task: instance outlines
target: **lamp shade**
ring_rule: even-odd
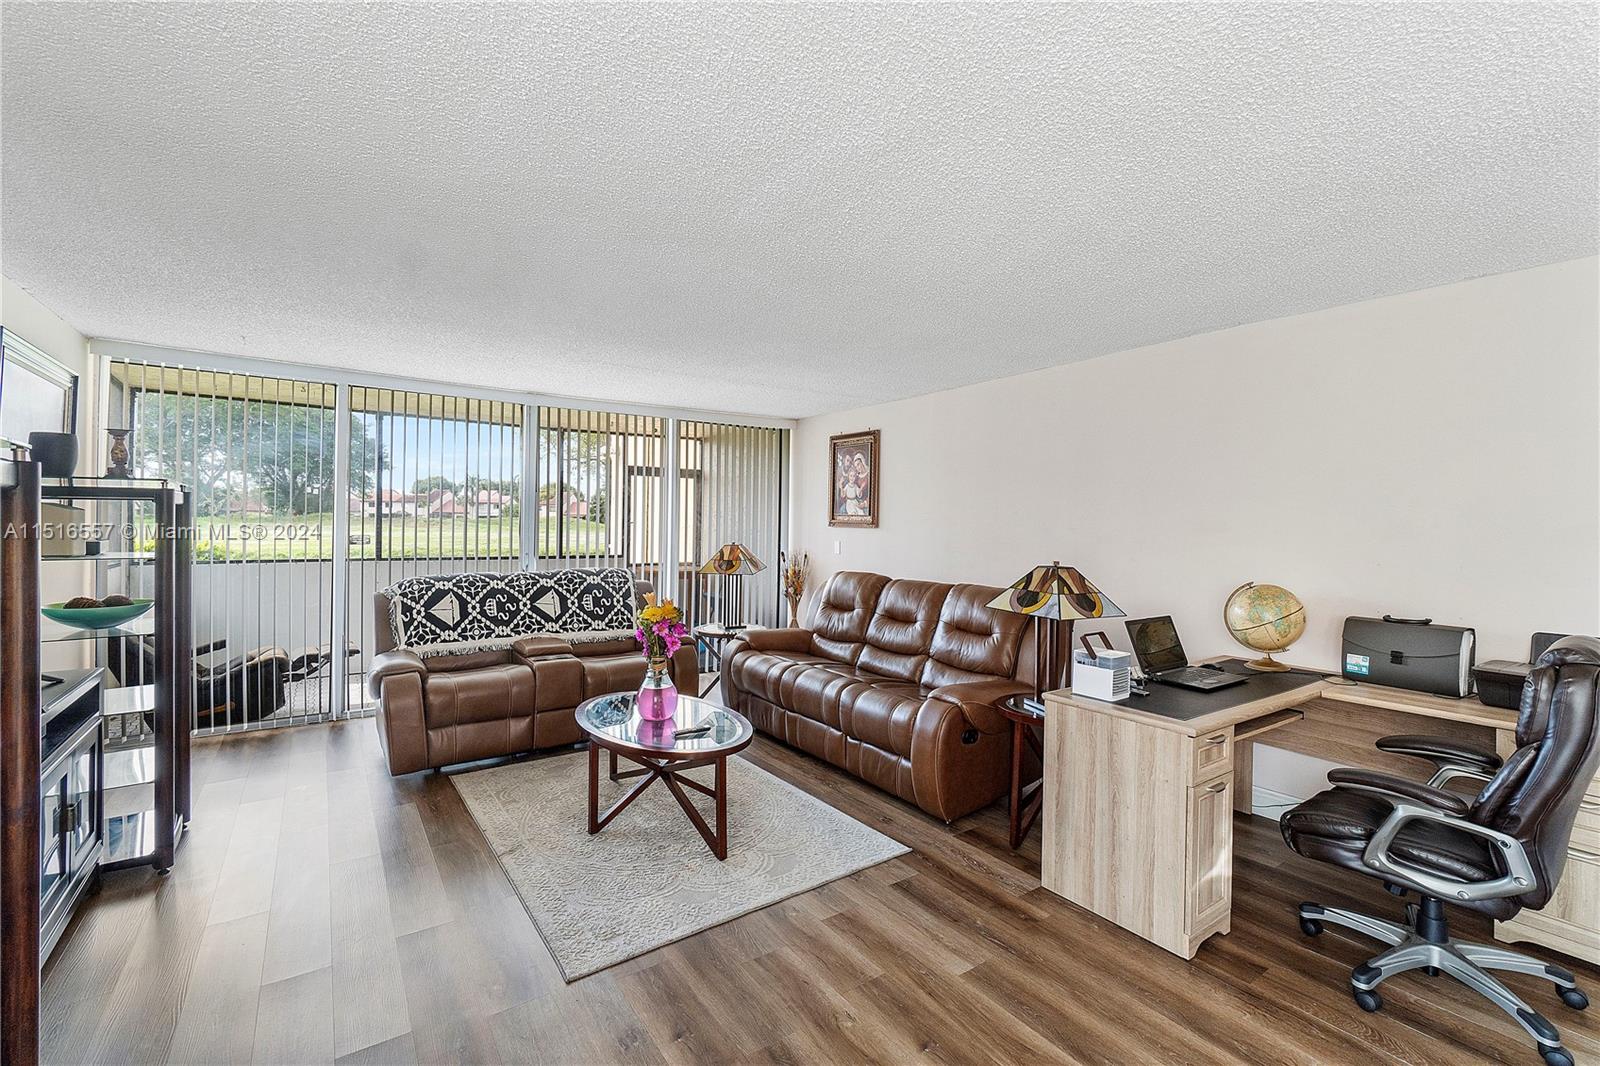
[[[1040,618],[1064,620],[1124,617],[1125,613],[1076,569],[1054,562],[1050,565],[1035,567],[987,604],[991,608]]]
[[[721,547],[707,562],[700,567],[698,572],[704,574],[731,575],[745,575],[757,573],[765,569],[765,565],[747,548],[737,542],[729,542]]]

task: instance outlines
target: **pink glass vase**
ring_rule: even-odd
[[[648,669],[637,695],[637,707],[640,717],[647,721],[660,722],[674,719],[678,701],[678,693],[670,678],[667,668],[667,660],[663,658],[653,658],[648,661]]]

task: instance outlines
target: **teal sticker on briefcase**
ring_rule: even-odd
[[[1358,675],[1365,676],[1370,674],[1370,660],[1369,656],[1362,654],[1346,653],[1345,658],[1344,674],[1349,675]]]

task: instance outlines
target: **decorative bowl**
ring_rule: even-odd
[[[68,608],[59,603],[41,606],[41,613],[47,618],[65,625],[85,630],[109,628],[124,624],[146,613],[153,605],[153,598],[134,599],[132,604],[89,608]]]

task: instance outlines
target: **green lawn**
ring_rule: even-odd
[[[520,521],[515,515],[498,518],[425,518],[406,516],[379,521],[370,517],[352,516],[349,529],[351,559],[400,558],[516,558],[520,553]],[[332,559],[335,528],[332,514],[284,516],[202,517],[197,520],[194,545],[195,561],[275,561]],[[579,518],[565,521],[564,555],[604,554],[606,544],[605,525]],[[539,554],[557,555],[555,519],[540,518]],[[154,548],[153,540],[147,538],[141,547]]]

